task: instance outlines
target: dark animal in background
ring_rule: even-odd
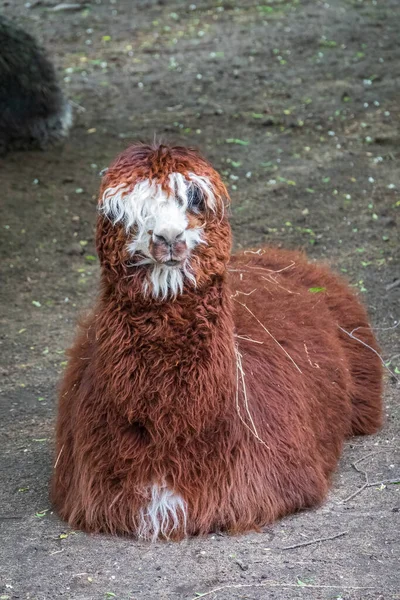
[[[258,528],[294,511],[319,505],[325,497],[347,435],[375,433],[381,425],[382,368],[366,312],[347,284],[324,266],[309,263],[302,253],[267,248],[231,255],[231,231],[227,215],[228,193],[217,172],[193,150],[177,147],[134,145],[121,154],[105,173],[100,193],[96,243],[101,264],[101,294],[74,344],[60,394],[52,498],[58,513],[73,527],[88,531],[129,534],[154,540],[159,537],[172,539],[219,530],[239,532]],[[362,344],[348,335],[356,328]]]
[[[54,67],[33,37],[0,15],[0,153],[5,154],[8,150],[43,149],[65,138],[72,124],[72,111],[58,84]]]

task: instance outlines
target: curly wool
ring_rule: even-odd
[[[319,505],[325,497],[347,435],[375,433],[381,425],[382,368],[377,355],[342,332],[358,328],[365,344],[378,349],[364,308],[345,282],[323,266],[308,263],[303,254],[270,248],[230,256],[231,232],[224,208],[229,199],[217,172],[191,149],[135,145],[123,153],[108,170],[100,192],[100,203],[105,189],[146,179],[167,186],[169,173],[195,174],[209,178],[216,201],[214,210],[207,212],[202,224],[206,243],[194,248],[192,264],[196,287],[187,282],[177,298],[164,300],[143,295],[146,267],[130,268],[127,236],[124,226],[98,215],[97,242],[102,271],[101,294],[90,316],[81,325],[61,388],[58,413],[56,460],[52,484],[52,500],[58,512],[71,526],[89,531],[175,539],[217,530],[240,532],[258,528],[294,511]]]

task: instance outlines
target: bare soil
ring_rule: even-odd
[[[326,260],[349,278],[367,304],[382,347],[382,355],[394,374],[400,371],[399,329],[394,328],[400,317],[399,254],[400,171],[399,156],[400,5],[397,0],[272,0],[260,5],[253,0],[195,0],[191,2],[139,0],[89,0],[78,9],[54,11],[56,0],[0,0],[2,11],[35,35],[51,52],[67,94],[75,103],[75,125],[65,147],[41,153],[17,153],[0,160],[2,256],[1,418],[2,430],[0,473],[1,582],[0,599],[147,600],[193,599],[220,587],[205,597],[215,600],[258,599],[400,599],[400,485],[374,485],[344,503],[364,483],[365,477],[351,465],[365,471],[372,483],[400,477],[398,436],[400,423],[398,383],[389,373],[385,384],[386,424],[379,436],[349,440],[328,500],[319,510],[302,513],[267,527],[264,532],[235,537],[212,535],[179,543],[148,544],[73,531],[52,512],[48,497],[57,383],[65,365],[64,351],[70,343],[78,314],[94,300],[98,273],[94,244],[95,202],[101,168],[133,140],[151,140],[155,134],[169,141],[198,146],[224,175],[232,195],[232,224],[237,248],[267,244],[306,248],[311,258]],[[285,547],[342,533],[341,537],[291,549]]]

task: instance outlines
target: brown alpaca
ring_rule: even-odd
[[[381,425],[382,371],[377,349],[365,311],[346,283],[322,266],[308,263],[301,253],[267,249],[230,256],[231,232],[226,213],[228,194],[217,172],[194,151],[180,147],[134,145],[121,154],[107,171],[100,190],[97,244],[102,273],[100,297],[90,317],[82,324],[61,389],[58,418],[56,456],[51,495],[59,513],[71,526],[93,532],[123,533],[153,539],[160,537],[173,539],[220,530],[239,532],[258,528],[294,511],[319,505],[325,497],[347,435],[375,433]],[[365,345],[347,335],[354,330]]]

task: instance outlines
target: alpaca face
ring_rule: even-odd
[[[223,277],[230,256],[231,244],[231,232],[225,209],[229,201],[227,190],[214,168],[194,149],[177,146],[133,144],[119,155],[107,170],[102,182],[99,203],[99,216],[97,228],[97,247],[105,279],[114,286],[118,286],[118,293],[130,295],[140,290],[145,297],[151,296],[160,300],[201,289],[217,277]]]
[[[127,249],[131,259],[130,266],[148,269],[148,275],[144,283],[144,292],[157,297],[165,298],[170,295],[175,296],[183,291],[185,279],[195,286],[197,282],[192,260],[195,249],[202,244],[207,245],[207,215],[214,215],[216,200],[209,178],[189,172],[187,176],[177,172],[168,175],[168,186],[162,185],[154,180],[145,179],[136,183],[133,187],[126,184],[122,184],[105,189],[100,210],[114,225],[123,224],[127,239]]]

